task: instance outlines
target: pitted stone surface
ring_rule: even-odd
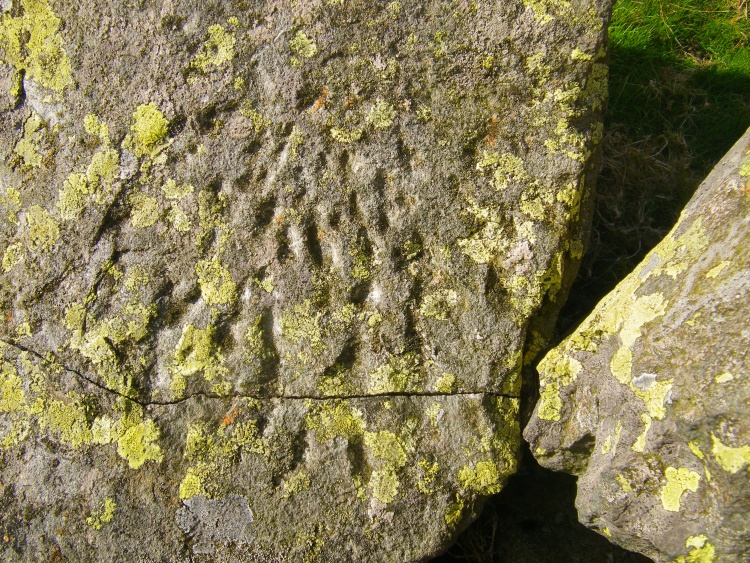
[[[548,354],[540,364],[541,397],[525,435],[541,465],[579,475],[577,506],[580,520],[627,549],[641,552],[657,561],[696,562],[745,561],[750,550],[747,516],[750,509],[750,386],[748,300],[750,289],[750,134],[749,130],[708,176],[682,214],[677,226],[595,310],[570,337]]]
[[[606,26],[610,4],[584,1],[428,2],[167,2],[17,0],[7,5],[0,22],[0,84],[4,93],[0,145],[0,339],[4,342],[0,404],[4,553],[29,561],[61,556],[86,561],[147,557],[160,560],[419,560],[443,549],[515,469],[520,435],[517,415],[522,363],[543,345],[583,253],[606,87]],[[249,517],[221,528],[221,514]]]

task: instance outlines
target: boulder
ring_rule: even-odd
[[[0,185],[0,456],[0,552],[5,559],[99,561],[418,561],[444,549],[516,468],[520,440],[519,401],[523,355],[539,349],[564,298],[583,252],[606,86],[606,29],[610,3],[586,0],[418,1],[267,0],[254,2],[18,0],[4,3],[0,24],[2,102]]]
[[[524,435],[542,466],[578,475],[577,509],[581,521],[627,549],[643,553],[656,561],[695,562],[745,561],[750,551],[750,369],[748,346],[750,339],[748,296],[750,289],[750,136],[749,130],[706,178],[685,209],[673,230],[616,289],[601,301],[590,316],[539,364],[541,396]]]

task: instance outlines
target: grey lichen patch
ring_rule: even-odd
[[[177,511],[176,518],[176,523],[185,533],[190,535],[193,542],[192,553],[210,555],[215,553],[217,549],[228,544],[249,544],[253,538],[252,532],[253,514],[249,507],[247,499],[238,495],[229,495],[221,499],[215,500],[200,496],[192,497],[183,501],[184,506]]]

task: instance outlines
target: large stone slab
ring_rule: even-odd
[[[749,130],[708,176],[682,214],[675,228],[566,340],[548,354],[539,365],[541,397],[525,433],[538,460],[546,467],[579,475],[577,503],[580,520],[630,550],[638,551],[658,561],[694,562],[745,561],[750,551],[750,410],[749,318],[750,258],[750,134]]]
[[[0,32],[2,103],[0,186],[0,339],[4,341],[0,406],[3,554],[18,559],[124,560],[418,560],[440,551],[515,470],[519,442],[518,401],[523,354],[539,349],[569,286],[584,245],[606,87],[605,30],[609,4],[585,1],[269,2],[125,2],[19,0],[4,3]]]

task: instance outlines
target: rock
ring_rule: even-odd
[[[0,294],[2,355],[0,409],[2,557],[21,560],[302,561],[417,561],[443,550],[515,470],[520,440],[519,395],[523,357],[539,349],[565,296],[584,247],[606,86],[606,2],[315,1],[231,2],[124,2],[19,0],[1,16],[0,49],[8,95],[0,131]]]
[[[691,562],[745,561],[750,550],[750,533],[747,526],[750,503],[750,368],[747,351],[750,332],[748,303],[750,231],[748,186],[750,182],[750,134],[749,130],[709,175],[688,204],[675,228],[569,337],[547,355],[539,365],[541,396],[525,434],[538,461],[549,468],[578,475],[577,505],[580,520],[622,546],[660,561]]]

